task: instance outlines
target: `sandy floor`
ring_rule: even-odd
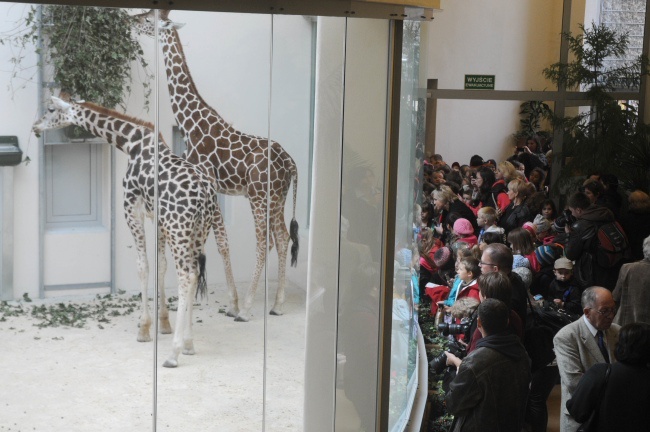
[[[168,369],[160,366],[171,350],[171,335],[159,335],[158,358],[154,357],[155,343],[136,342],[138,311],[127,316],[109,317],[109,324],[89,320],[84,328],[56,327],[36,328],[37,319],[28,316],[8,317],[0,326],[2,384],[0,392],[0,431],[152,431],[155,396],[157,415],[157,430],[192,431],[261,431],[263,420],[267,431],[301,431],[302,419],[304,362],[305,297],[302,290],[288,286],[284,317],[264,315],[264,296],[260,288],[251,323],[237,323],[218,311],[226,301],[225,290],[218,290],[194,309],[194,340],[196,356],[180,356],[178,369]],[[35,301],[23,304],[29,308],[44,302]],[[154,392],[154,374],[157,374],[157,391]],[[97,302],[86,297],[85,303]],[[131,297],[126,293],[119,298]]]

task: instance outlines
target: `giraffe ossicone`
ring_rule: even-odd
[[[106,108],[87,102],[79,103],[52,97],[52,103],[45,114],[33,126],[33,131],[37,134],[45,130],[61,128],[70,125],[79,126],[100,137],[126,154],[128,158],[127,170],[123,179],[125,217],[137,250],[137,263],[142,299],[142,313],[139,324],[138,341],[145,342],[151,341],[150,333],[151,321],[148,303],[148,280],[149,270],[146,252],[146,241],[144,227],[144,217],[153,217],[155,172],[154,146],[158,146],[158,217],[159,223],[158,274],[159,312],[160,328],[162,333],[172,333],[164,287],[164,277],[166,270],[165,245],[169,244],[173,255],[178,281],[178,309],[172,344],[172,352],[163,365],[167,367],[177,367],[179,353],[194,354],[192,331],[192,315],[193,301],[198,289],[204,288],[205,262],[203,253],[208,233],[213,230],[222,256],[231,296],[231,313],[237,314],[237,295],[232,274],[226,233],[213,182],[199,168],[172,153],[161,137],[155,137],[153,125]]]
[[[158,32],[163,51],[165,67],[173,114],[187,144],[186,159],[212,174],[218,193],[248,197],[255,224],[256,238],[256,264],[247,293],[235,321],[249,321],[250,311],[267,255],[267,233],[269,240],[268,251],[275,245],[278,255],[278,285],[275,301],[269,314],[282,316],[285,297],[287,251],[291,240],[291,265],[296,266],[299,246],[298,224],[295,218],[298,180],[297,167],[290,155],[277,142],[243,133],[224,120],[214,108],[207,104],[199,92],[191,76],[177,30],[178,26],[168,19],[169,11],[162,10],[159,16]],[[132,17],[135,31],[150,36],[155,36],[155,10]],[[288,233],[284,218],[284,211],[288,190],[293,185],[293,212]]]

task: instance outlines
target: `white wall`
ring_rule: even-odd
[[[38,114],[37,103],[37,84],[34,78],[35,68],[20,71],[15,79],[11,80],[13,69],[9,59],[16,55],[24,55],[23,65],[30,66],[36,64],[36,54],[29,50],[19,52],[6,45],[0,45],[0,135],[17,135],[23,154],[33,161],[28,165],[22,164],[13,168],[14,175],[14,291],[18,297],[27,292],[33,297],[38,294],[39,207],[38,162],[40,153],[39,148],[39,140],[35,138],[31,132],[31,127]],[[0,34],[14,28],[16,22],[30,6],[0,3]]]
[[[463,89],[465,74],[495,75],[495,90],[554,90],[552,84],[543,78],[542,69],[559,60],[559,50],[563,1],[559,0],[490,0],[444,0],[442,4],[442,11],[435,14],[435,20],[426,24],[428,50],[421,55],[428,63],[426,79],[438,79],[438,89]],[[502,160],[512,154],[511,136],[518,128],[519,117],[518,112],[520,102],[488,101],[440,100],[437,108],[436,152],[442,154],[446,161],[468,163],[472,154],[479,154],[486,159],[491,158]]]

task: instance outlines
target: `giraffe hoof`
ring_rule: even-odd
[[[195,351],[192,347],[191,349],[185,349],[181,352],[185,355],[195,355]]]
[[[163,363],[163,367],[170,368],[175,368],[179,365],[178,364],[177,360],[172,359],[168,359]]]
[[[152,339],[147,331],[147,333],[141,332],[139,332],[137,337],[137,341],[140,342],[151,342],[152,340]]]
[[[169,321],[165,321],[167,322],[161,322],[159,327],[161,335],[162,334],[170,334],[172,333],[172,329],[170,324]]]
[[[284,313],[282,311],[274,309],[272,309],[269,313],[270,315],[279,316],[283,315]]]
[[[233,318],[238,316],[238,311],[236,310],[228,310],[226,314],[226,316]]]
[[[238,315],[235,319],[234,321],[239,322],[248,322],[249,320],[250,319],[244,316]]]

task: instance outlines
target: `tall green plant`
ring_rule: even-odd
[[[549,106],[549,105],[542,101],[525,101],[520,104],[520,126],[518,131],[514,134],[515,142],[523,141],[522,145],[527,139],[539,134],[542,130],[542,121],[550,119],[552,116],[552,111]]]
[[[38,46],[39,36],[43,39],[43,47],[40,51],[43,66],[52,66],[52,80],[63,91],[108,107],[124,106],[126,96],[131,92],[131,76],[133,63],[139,63],[145,72],[148,66],[139,43],[130,30],[131,26],[129,15],[122,9],[74,6],[46,5],[38,7],[31,7],[24,19],[24,31],[0,37],[0,43],[11,43],[23,49],[32,46]],[[149,82],[150,74],[146,72],[142,83],[147,101],[151,90]],[[23,60],[23,57],[19,56],[11,60],[18,67]]]
[[[628,170],[631,156],[637,165],[644,166],[646,172],[650,164],[650,160],[644,152],[631,151],[647,145],[647,126],[638,121],[638,112],[635,106],[615,99],[611,91],[627,89],[639,89],[641,76],[648,73],[647,60],[643,57],[616,67],[608,68],[604,66],[605,59],[615,57],[620,58],[626,53],[629,41],[627,34],[621,34],[605,26],[592,23],[590,28],[580,27],[583,34],[575,36],[570,33],[563,33],[574,60],[568,63],[556,63],[543,70],[545,77],[557,85],[565,85],[567,89],[582,90],[587,93],[589,106],[574,117],[554,118],[554,126],[563,128],[565,133],[564,150],[560,157],[566,157],[567,163],[559,177],[560,183],[565,183],[572,177],[596,170],[615,174],[630,187],[647,187],[647,179],[642,170]]]

